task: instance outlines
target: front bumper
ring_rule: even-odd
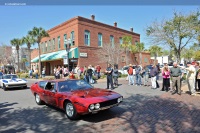
[[[5,87],[8,88],[17,88],[26,87],[27,85],[27,83],[23,83],[19,84],[5,84]]]
[[[121,102],[108,106],[104,107],[101,108],[101,107],[98,109],[93,110],[89,109],[89,113],[96,113],[100,111],[108,109],[114,107],[114,106],[118,106]]]

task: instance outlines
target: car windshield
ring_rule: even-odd
[[[79,90],[84,90],[89,89],[94,87],[92,86],[88,83],[83,80],[68,80],[66,81],[62,81],[58,82],[58,88],[59,92],[65,92]]]
[[[3,75],[3,79],[9,79],[14,78],[18,78],[17,75]]]

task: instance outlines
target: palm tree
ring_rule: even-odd
[[[142,63],[142,53],[144,50],[144,43],[137,42],[136,44],[137,52],[139,52],[140,62],[140,66]]]
[[[129,47],[129,51],[133,54],[137,53],[137,49],[136,45],[132,45],[130,46]],[[136,60],[135,59],[135,61],[136,61]]]
[[[32,45],[36,42],[33,37],[34,36],[27,35],[27,36],[22,38],[22,42],[26,44],[29,52],[28,51],[29,63],[30,66],[29,67],[30,70],[31,62],[31,49],[30,51],[31,45]]]
[[[123,43],[122,45],[121,43],[121,47],[125,49],[124,50],[126,55],[126,65],[129,64],[128,61],[128,51],[130,47],[132,44],[132,37],[130,36],[124,36],[122,37]]]
[[[154,66],[156,63],[157,57],[160,52],[161,54],[161,47],[157,46],[158,45],[154,45],[150,47],[149,50],[152,55],[154,55]]]
[[[11,45],[16,47],[17,53],[18,67],[18,72],[20,72],[19,65],[19,48],[23,43],[22,44],[22,39],[14,38],[14,39],[10,41]]]
[[[38,48],[39,62],[39,73],[41,78],[41,64],[40,51],[41,53],[40,48],[40,43],[42,38],[45,37],[49,37],[49,35],[42,27],[36,28],[38,27],[34,27],[31,32],[30,30],[28,33],[30,35],[31,35],[38,44]]]

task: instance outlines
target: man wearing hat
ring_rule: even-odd
[[[192,62],[188,62],[187,65],[189,67],[186,68],[187,72],[187,76],[186,77],[188,85],[189,90],[191,95],[196,95],[195,86],[196,71],[195,66],[194,68],[195,62],[190,63]]]

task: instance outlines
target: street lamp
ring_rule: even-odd
[[[71,39],[67,39],[69,40],[65,40],[66,51],[67,53],[67,58],[68,70],[69,72],[69,53],[71,45]]]

